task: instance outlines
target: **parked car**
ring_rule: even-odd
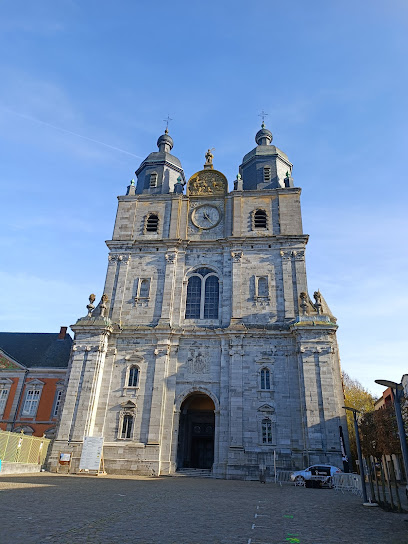
[[[303,470],[292,472],[291,477],[290,475],[291,480],[297,483],[303,483],[309,480],[321,481],[322,482],[327,481],[328,478],[334,474],[343,472],[337,467],[329,465],[313,465]],[[318,477],[321,476],[321,478]]]

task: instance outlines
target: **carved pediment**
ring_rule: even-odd
[[[125,356],[125,360],[134,363],[139,363],[143,362],[143,357],[136,352],[134,352],[130,354]]]
[[[26,385],[26,387],[37,386],[44,386],[45,384],[46,383],[38,379],[33,379],[31,380],[27,380]]]
[[[128,411],[132,411],[136,409],[136,404],[130,400],[126,400],[128,401],[121,403],[121,406],[123,410]]]
[[[273,357],[263,357],[261,358],[256,360],[257,365],[258,364],[265,365],[273,364],[275,360]]]
[[[25,370],[25,367],[19,363],[18,363],[13,359],[11,357],[0,351],[0,370],[14,370],[12,369],[21,370]]]
[[[268,404],[265,404],[258,408],[258,412],[267,413],[271,414],[272,413],[275,411],[273,407],[272,406]]]

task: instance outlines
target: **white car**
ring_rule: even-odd
[[[339,468],[334,466],[328,465],[313,465],[303,470],[293,472],[290,477],[293,482],[299,483],[303,483],[308,480],[315,480],[324,482],[331,476],[334,474],[343,472]],[[321,479],[318,477],[321,476]]]

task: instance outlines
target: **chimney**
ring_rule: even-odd
[[[67,327],[65,327],[61,326],[60,329],[59,336],[58,334],[58,339],[62,339],[61,340],[65,339],[66,333],[67,331]]]

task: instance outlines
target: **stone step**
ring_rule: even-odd
[[[174,474],[173,472],[173,476],[180,477],[189,477],[208,478],[212,478],[212,473],[211,469],[193,469],[188,468],[184,469],[178,469]]]

